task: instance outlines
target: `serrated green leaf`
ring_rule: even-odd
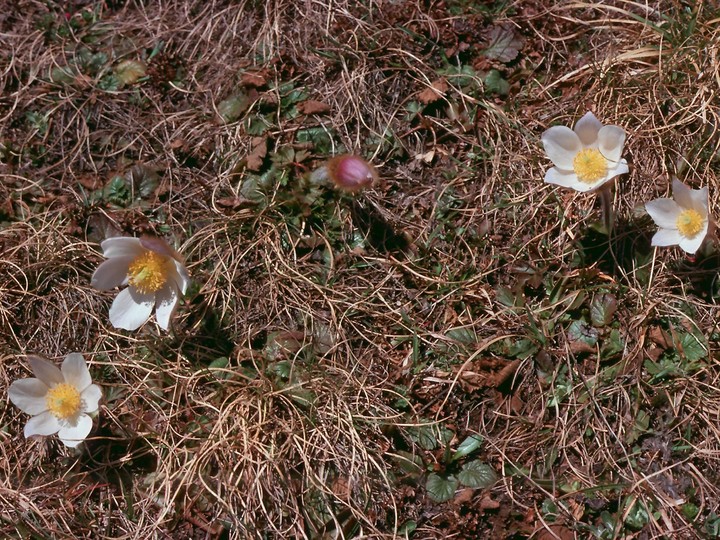
[[[452,475],[445,476],[441,476],[435,473],[428,474],[426,485],[426,489],[429,496],[436,502],[445,502],[452,499],[458,486],[458,479]]]
[[[612,329],[608,337],[603,342],[601,353],[603,359],[607,359],[617,354],[621,353],[624,349],[624,344],[621,333],[618,329]]]
[[[468,487],[477,488],[488,488],[493,486],[497,480],[497,474],[493,468],[487,464],[475,460],[464,464],[461,471],[458,475],[459,482]]]
[[[592,324],[597,327],[602,327],[608,325],[612,320],[613,316],[617,309],[617,301],[614,295],[609,293],[603,293],[601,294],[595,295],[591,303],[590,310],[590,315]]]
[[[707,345],[703,336],[699,336],[688,332],[678,332],[675,347],[685,359],[691,362],[695,362],[708,356]]]
[[[484,79],[485,89],[489,92],[504,96],[508,95],[510,90],[510,85],[502,76],[498,70],[493,69],[488,72]]]
[[[597,343],[598,339],[598,331],[590,326],[585,322],[581,320],[574,320],[568,328],[568,337],[571,341],[575,341],[584,343],[593,348]]]
[[[470,454],[480,448],[485,439],[482,436],[475,434],[471,435],[461,442],[456,451],[450,460],[455,461]]]

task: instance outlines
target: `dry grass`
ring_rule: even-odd
[[[719,11],[704,2],[691,9],[678,2],[562,2],[548,8],[539,2],[487,3],[489,11],[479,15],[470,2],[278,2],[88,2],[67,14],[55,4],[20,1],[0,19],[0,387],[28,375],[22,355],[33,352],[57,359],[74,350],[84,353],[105,396],[95,428],[82,453],[69,452],[57,440],[27,441],[22,438],[23,415],[6,400],[0,411],[0,531],[7,538],[492,538],[711,538],[719,523],[720,385],[717,363],[717,255],[685,261],[677,250],[651,250],[652,222],[638,210],[645,201],[668,194],[672,174],[694,187],[710,186],[711,209],[718,209]],[[97,243],[108,235],[149,232],[168,238],[185,255],[194,283],[168,336],[150,323],[134,334],[113,329],[106,316],[112,296],[89,287],[91,273],[101,259]],[[616,228],[610,239],[592,231],[601,211],[595,200],[542,184],[547,166],[538,138],[552,124],[570,125],[587,110],[629,131],[625,154],[632,168],[615,189]],[[437,438],[450,429],[452,453],[468,435],[481,434],[484,444],[469,457],[493,466],[500,479],[491,489],[461,490],[449,502],[435,503],[424,488],[429,472],[457,473],[442,445],[427,449],[413,436],[424,423]],[[382,182],[356,199],[308,184],[307,175],[331,155],[347,151],[368,156],[381,172]],[[579,347],[570,325],[587,319],[594,296],[614,294],[619,308],[592,348]],[[524,38],[524,46],[513,62],[490,61],[481,54],[490,28],[503,25]],[[108,87],[114,67],[126,59],[143,60],[149,77],[123,87]],[[107,186],[140,163],[131,191],[113,200]],[[510,85],[508,97],[485,88],[487,70],[497,69]],[[436,101],[421,105],[418,96],[442,79],[448,87]],[[302,114],[305,100],[324,102],[327,112]],[[245,101],[228,122],[221,119],[231,98]],[[622,339],[621,351],[606,352],[613,328]],[[652,363],[674,363],[675,371],[657,377]],[[268,149],[256,167],[247,157],[260,147]],[[141,192],[146,177],[158,178],[150,192]],[[420,461],[419,472],[407,472],[413,456]]]

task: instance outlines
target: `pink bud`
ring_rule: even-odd
[[[354,192],[370,186],[373,182],[378,180],[378,174],[374,167],[360,157],[353,155],[344,154],[335,157],[329,160],[326,166],[328,175],[333,182],[340,188],[347,191]]]

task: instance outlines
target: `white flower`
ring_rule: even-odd
[[[708,200],[708,187],[694,190],[686,186],[676,178],[672,181],[673,191],[673,198],[660,198],[646,203],[645,208],[656,224],[660,228],[652,239],[652,246],[666,246],[677,245],[690,254],[695,254],[702,244],[707,234],[710,222]]]
[[[93,274],[91,282],[93,286],[101,290],[110,290],[119,286],[129,285],[117,295],[110,309],[109,318],[114,327],[134,331],[146,322],[155,308],[157,322],[162,329],[167,330],[172,316],[176,308],[181,294],[185,294],[189,283],[189,276],[180,256],[163,239],[147,237],[138,238],[124,237],[107,238],[101,245],[104,255],[108,260],[103,262]]]
[[[37,378],[32,378],[15,381],[9,386],[8,393],[11,402],[26,413],[32,416],[24,427],[25,438],[37,435],[46,436],[57,433],[61,441],[68,447],[75,447],[83,441],[91,431],[93,423],[92,418],[87,414],[97,411],[101,393],[100,388],[93,383],[83,356],[78,353],[70,353],[64,360],[60,369],[50,362],[40,357],[29,356],[28,361]]]
[[[554,126],[545,131],[541,137],[546,153],[555,166],[548,170],[545,176],[545,182],[571,188],[581,192],[588,192],[596,189],[615,177],[629,171],[626,160],[621,158],[626,135],[623,128],[613,125],[605,126],[589,111],[576,124],[573,130],[564,126]]]

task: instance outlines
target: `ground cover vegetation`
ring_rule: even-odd
[[[717,310],[719,261],[715,232],[706,215],[718,212],[720,68],[717,48],[720,10],[710,2],[389,0],[365,1],[17,1],[0,10],[0,426],[0,530],[3,538],[720,538],[720,405]],[[553,126],[572,126],[588,112],[626,136],[615,178],[595,152],[568,174],[560,165],[551,174],[543,134]],[[153,311],[127,302],[132,286],[169,301]],[[119,237],[145,238],[131,246],[144,262],[119,260]],[[345,168],[356,173],[351,191],[337,188],[329,178]],[[328,161],[345,153],[359,156],[375,167],[365,177],[363,161]],[[566,188],[601,181],[600,195]],[[128,283],[115,274],[124,265],[133,275]],[[83,429],[63,423],[82,415]],[[687,238],[708,234],[702,247]]]

